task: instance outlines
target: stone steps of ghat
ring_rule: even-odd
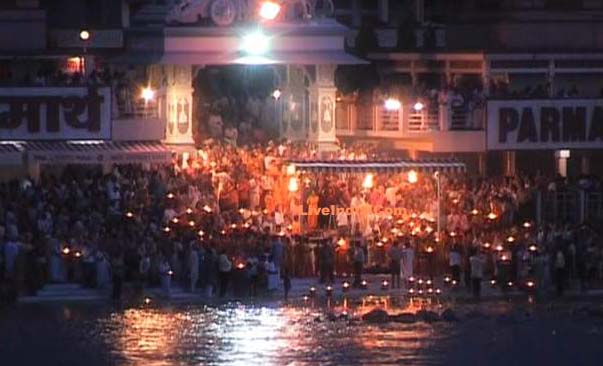
[[[92,301],[106,299],[108,296],[107,290],[104,290],[85,288],[78,284],[68,283],[63,284],[49,284],[37,292],[35,296],[30,296],[20,297],[18,301],[24,303],[52,302],[57,301]]]

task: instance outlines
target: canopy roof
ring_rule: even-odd
[[[403,172],[411,170],[415,170],[421,172],[434,172],[438,171],[447,172],[462,172],[466,170],[465,164],[455,159],[422,159],[418,160],[404,159],[399,159],[395,160],[359,160],[355,161],[343,160],[289,160],[288,163],[293,164],[297,169],[303,171],[324,172]]]

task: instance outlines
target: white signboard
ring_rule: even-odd
[[[10,87],[0,89],[0,140],[111,140],[111,92],[109,87],[94,88],[82,87]]]
[[[525,150],[548,149],[594,149],[603,148],[603,99],[530,99],[526,100],[489,100],[487,106],[487,149],[492,150]]]

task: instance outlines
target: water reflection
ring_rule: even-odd
[[[415,311],[411,303],[398,304],[387,298],[372,298],[353,302],[347,299],[338,302],[301,304],[281,307],[269,306],[238,305],[222,307],[136,308],[113,313],[97,322],[98,331],[116,358],[122,359],[128,365],[260,365],[275,365],[356,364],[382,364],[392,362],[424,360],[429,353],[423,350],[434,339],[433,326],[424,324],[405,325],[393,324],[374,326],[348,320],[328,321],[325,315],[331,312],[338,314],[345,313],[352,317],[357,317],[378,306],[394,312]],[[321,316],[324,321],[317,321]]]

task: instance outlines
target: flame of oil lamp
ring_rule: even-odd
[[[472,215],[475,216],[479,214],[479,211],[477,209],[473,209],[471,212]]]
[[[212,211],[211,207],[207,205],[204,205],[203,208],[204,211],[208,213],[211,213]]]
[[[263,209],[265,210],[262,210],[262,212],[264,215],[268,214],[268,210],[267,209]]]
[[[484,249],[489,249],[491,246],[492,245],[488,242],[487,242],[483,244]]]
[[[536,284],[532,281],[528,281],[527,280],[526,285],[529,288],[533,288],[535,285]]]
[[[410,283],[414,283],[415,281],[415,277],[411,276],[411,278],[410,276],[408,280]]]
[[[425,229],[425,231],[429,234],[431,234],[433,232],[433,228],[431,226],[427,226]]]
[[[221,230],[221,234],[224,235],[226,234],[226,231],[225,230]]]
[[[426,250],[427,253],[432,253],[434,252],[434,248],[432,246],[428,246]]]
[[[250,224],[246,222],[244,225],[245,228],[249,228],[250,226]]]
[[[444,282],[446,283],[450,283],[451,281],[451,277],[449,276],[445,276],[444,278]]]
[[[74,254],[74,255],[76,258],[80,258],[82,255],[83,254],[79,251],[76,251]]]
[[[292,231],[293,227],[294,226],[290,224],[288,225],[287,226],[287,230]]]
[[[130,211],[129,210],[126,214],[126,217],[131,218],[135,215]]]
[[[416,213],[412,213],[411,216],[412,219],[416,219],[417,218],[417,214]]]
[[[217,164],[215,163],[217,162],[211,161],[210,164],[211,167],[214,168],[215,168]]]
[[[497,280],[492,279],[490,282],[490,284],[493,288],[495,286],[497,282],[495,281]]]
[[[397,234],[399,231],[399,229],[397,228],[393,228],[389,231],[393,234]]]
[[[514,283],[511,281],[510,280],[507,284],[508,287],[513,287]]]
[[[188,224],[190,227],[194,227],[196,225],[195,221],[191,220],[188,222]]]
[[[425,282],[427,284],[425,285],[431,286],[432,285],[432,281],[433,280],[429,279]]]
[[[452,237],[456,237],[457,236],[456,232],[452,231],[451,233],[450,231],[450,236]]]
[[[500,245],[500,244],[496,246],[495,249],[495,250],[501,252],[499,251],[503,251],[503,249],[504,249],[502,245]]]
[[[326,286],[325,290],[327,295],[331,296],[329,295],[331,295],[333,291],[333,287],[329,285],[327,286]]]
[[[402,225],[404,222],[404,220],[402,219],[398,219],[396,223],[399,225]]]
[[[421,289],[419,289],[418,292],[419,295],[423,295],[424,291]]]
[[[240,271],[241,270],[245,268],[245,264],[241,262],[240,261],[237,265],[237,267]]]
[[[441,293],[441,289],[437,288],[435,291],[436,295],[440,295]]]
[[[532,224],[528,221],[527,221],[523,223],[523,227],[526,228],[531,228]]]
[[[417,281],[419,285],[422,285],[424,283],[423,279],[420,279]]]
[[[428,288],[427,290],[428,294],[433,294],[434,291],[433,288]]]
[[[309,292],[312,296],[313,295],[316,293],[316,288],[313,286],[309,288]]]
[[[169,199],[173,199],[175,196],[174,194],[170,192],[170,193],[167,194],[167,198]]]
[[[452,280],[452,283],[451,281],[452,286],[457,286],[458,282],[456,280]]]
[[[415,291],[413,288],[410,288],[408,291],[409,294],[412,295],[416,292]]]
[[[456,198],[451,201],[455,204],[458,204],[459,202],[460,201]]]
[[[68,255],[70,253],[70,249],[69,247],[65,247],[62,249],[62,253],[65,255]]]
[[[309,299],[310,298],[306,295],[303,296],[303,301],[307,302]]]
[[[361,283],[361,287],[362,289],[366,289],[368,285],[367,281],[366,280],[362,280]]]
[[[151,299],[147,297],[144,299],[144,303],[148,305],[149,304],[151,303]]]
[[[179,219],[176,217],[175,217],[170,221],[173,221],[171,222],[175,224],[179,223]]]
[[[232,225],[231,223],[231,228],[234,229],[238,228],[237,227],[237,224],[233,223]]]
[[[340,248],[341,247],[345,246],[346,242],[344,238],[340,238],[337,242],[337,244]]]
[[[190,207],[186,209],[186,213],[190,215],[191,214],[193,213],[192,207],[191,209]]]
[[[384,245],[385,244],[381,241],[378,241],[376,244],[377,247],[383,247]]]
[[[497,216],[494,212],[490,212],[487,216],[488,219],[490,220],[494,220],[498,217]]]
[[[174,274],[172,270],[170,270],[166,273],[170,276],[172,276]]]
[[[168,233],[172,230],[170,228],[166,226],[167,227],[164,227],[163,231],[167,233]]]
[[[509,258],[505,255],[502,255],[501,260],[503,261],[507,261],[508,259]]]
[[[508,238],[507,236],[507,242],[512,243],[516,240],[515,239],[513,236],[509,236]]]
[[[416,224],[412,221],[408,223],[409,227],[413,228],[415,225]]]
[[[382,289],[387,289],[389,285],[389,282],[387,280],[383,280],[381,284]]]
[[[530,250],[528,251],[535,252],[536,252],[538,248],[537,247],[537,246],[533,244],[531,245],[530,245],[528,249]]]
[[[203,230],[199,230],[198,233],[199,236],[203,236],[204,235],[204,231]]]
[[[348,290],[350,286],[349,282],[345,281],[344,281],[342,285],[343,290],[344,292],[348,291]]]
[[[282,237],[286,235],[284,231],[280,231],[278,234],[278,236],[281,236]]]

